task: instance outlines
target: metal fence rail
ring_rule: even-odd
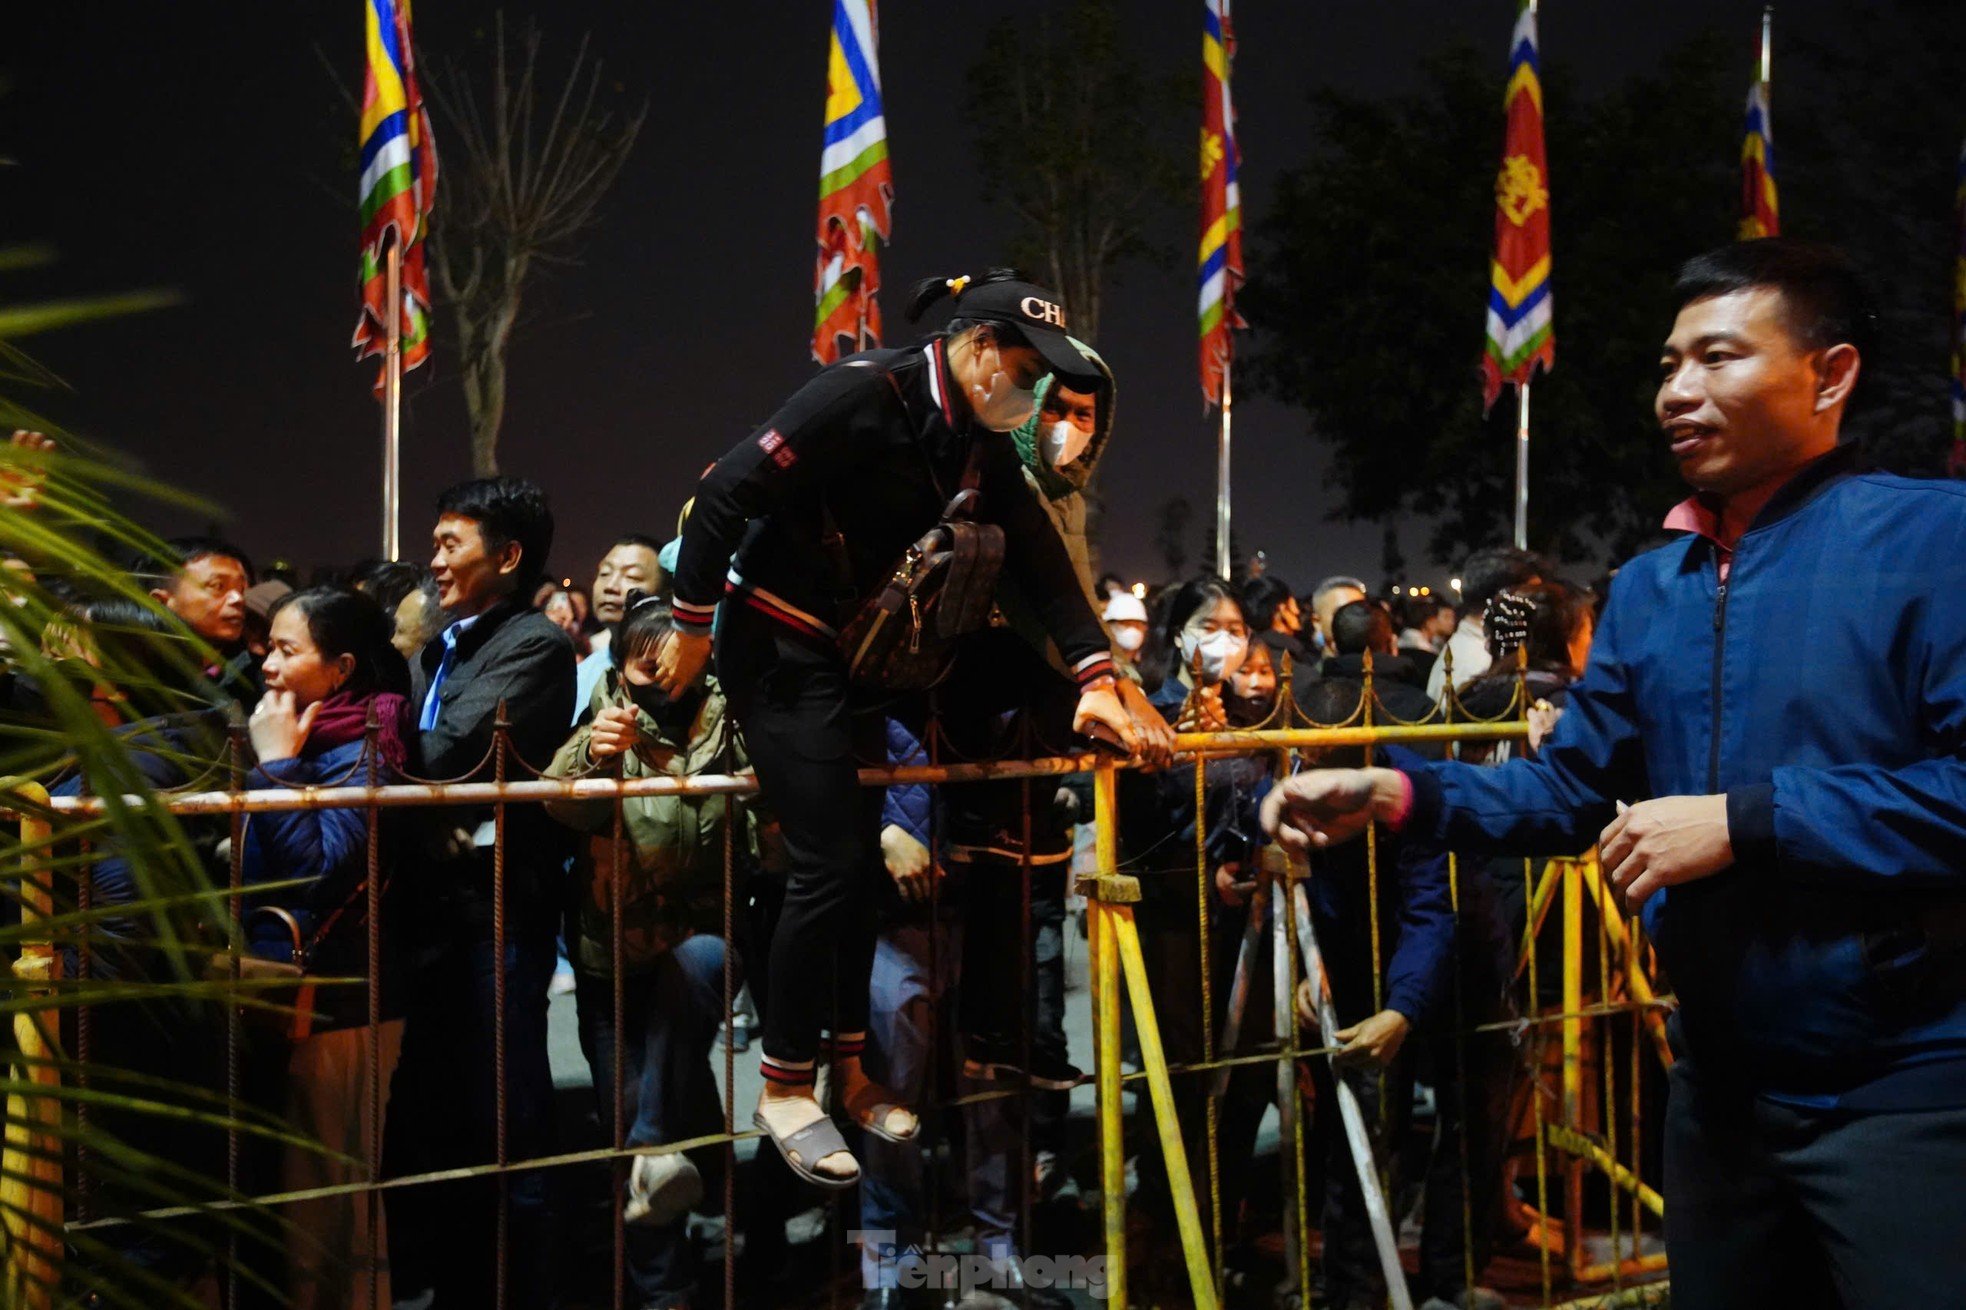
[[[1527,980],[1527,1008],[1509,1022],[1464,1026],[1456,982],[1455,1060],[1473,1034],[1504,1032],[1526,1049],[1530,1090],[1520,1110],[1535,1177],[1532,1233],[1540,1251],[1540,1304],[1553,1306],[1560,1281],[1574,1294],[1610,1282],[1610,1291],[1571,1304],[1642,1304],[1658,1290],[1623,1287],[1664,1267],[1641,1241],[1663,1213],[1657,1191],[1645,1178],[1642,1059],[1670,1060],[1644,934],[1618,911],[1592,858],[1524,864],[1525,922],[1517,972]],[[1308,1300],[1311,1205],[1298,1069],[1337,1049],[1300,1033],[1294,995],[1306,972],[1305,866],[1266,859],[1250,914],[1271,920],[1274,1048],[1246,1054],[1220,1047],[1205,996],[1203,1060],[1170,1063],[1162,1047],[1154,1006],[1188,999],[1154,996],[1134,914],[1140,881],[1126,872],[1118,825],[1119,764],[1104,755],[862,768],[863,786],[1093,775],[1096,868],[1075,887],[1086,899],[1095,1043],[1095,1092],[1106,1298],[1126,1305],[1128,1265],[1122,1087],[1145,1083],[1193,1304],[1213,1308],[1223,1297],[1222,1231],[1213,1095],[1207,1101],[1207,1160],[1190,1166],[1175,1108],[1174,1078],[1215,1079],[1238,1067],[1262,1062],[1277,1067],[1286,1268]],[[247,790],[236,768],[227,788],[124,801],[160,805],[176,816],[229,816],[234,839],[228,892],[235,919],[245,892],[238,874],[246,815],[335,807],[368,811],[368,1068],[379,1069],[380,811],[408,807],[490,805],[496,817],[492,892],[501,910],[506,897],[505,818],[509,806],[569,798],[613,803],[615,1114],[607,1148],[513,1160],[506,1144],[503,973],[498,1000],[498,1143],[494,1158],[470,1167],[388,1178],[380,1172],[381,1079],[370,1079],[369,1133],[358,1177],[342,1184],[144,1211],[149,1220],[251,1211],[358,1193],[366,1196],[369,1297],[374,1302],[381,1256],[378,1199],[383,1193],[469,1178],[609,1162],[618,1196],[633,1157],[722,1145],[730,1167],[736,1142],[757,1133],[737,1130],[732,1056],[726,1051],[722,1134],[631,1150],[618,1100],[624,1084],[621,916],[622,801],[645,796],[753,796],[756,779],[736,771],[683,778],[542,779],[514,758],[502,727],[493,746],[492,781],[374,784],[375,772],[331,786]],[[93,951],[73,925],[30,943],[14,966],[17,986],[47,1003],[16,1012],[16,1069],[8,1090],[4,1176],[9,1304],[52,1305],[66,1240],[132,1220],[90,1213],[87,1158],[67,1149],[61,1118],[89,1100],[66,1095],[37,1053],[60,1033],[61,945],[77,946],[84,975]],[[1522,721],[1378,723],[1369,672],[1360,712],[1348,724],[1180,734],[1178,746],[1187,761],[1258,755],[1285,769],[1294,754],[1346,747],[1518,741],[1526,734]],[[89,911],[87,865],[55,867],[64,828],[103,813],[103,797],[47,799],[45,791],[8,789],[29,863],[21,899],[29,912],[51,913],[58,876],[77,878],[76,905]],[[242,1007],[265,1002],[247,977],[227,1011],[227,1092],[238,1097]],[[1539,1009],[1545,918],[1559,913],[1560,1003]],[[725,1306],[736,1305],[730,1236],[739,1229],[733,1167],[725,1169]],[[1197,850],[1203,987],[1212,976],[1207,926],[1211,869]],[[1121,1068],[1121,1006],[1131,1009],[1144,1067],[1130,1075]],[[621,1305],[624,1238],[617,1202],[614,1225],[614,1304]],[[730,940],[734,822],[726,822],[725,939]],[[1370,856],[1375,985],[1380,969],[1376,852]],[[503,1189],[492,1257],[503,1272],[509,1256]],[[1028,843],[1024,874],[1025,994],[1030,990]],[[942,1099],[936,1112],[1020,1092],[989,1092]],[[228,1129],[228,1181],[237,1184],[241,1130]],[[1608,1244],[1595,1253],[1585,1227],[1608,1215]],[[90,1025],[75,1025],[78,1065],[90,1066]],[[1023,1216],[1029,1253],[1030,1163],[1026,1158]],[[501,957],[510,929],[500,912],[493,930]],[[730,1019],[735,979],[727,963],[723,1006]],[[231,978],[242,977],[237,934],[229,949]],[[1450,860],[1450,886],[1459,911],[1461,868]]]

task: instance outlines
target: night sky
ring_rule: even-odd
[[[5,301],[167,286],[186,298],[179,308],[25,342],[75,388],[73,396],[28,399],[226,511],[222,529],[260,559],[284,555],[304,568],[374,554],[379,540],[379,430],[370,363],[357,367],[348,344],[357,305],[354,176],[343,171],[355,129],[317,50],[347,84],[360,86],[359,0],[161,5],[88,2],[18,7],[1,60],[0,153],[11,156],[0,243],[50,242],[62,255],[55,270],[6,279]],[[816,184],[830,0],[725,0],[693,5],[514,1],[509,18],[537,13],[552,50],[565,55],[585,28],[630,98],[650,100],[650,120],[579,266],[554,272],[533,298],[514,349],[501,462],[549,489],[559,522],[554,569],[586,581],[610,538],[626,529],[666,536],[696,474],[807,378]],[[1464,42],[1493,55],[1498,107],[1513,0],[1244,0],[1235,7],[1245,215],[1253,226],[1269,206],[1276,170],[1300,162],[1310,145],[1304,92],[1320,85],[1378,94],[1412,89],[1425,53]],[[903,342],[902,291],[912,279],[1001,263],[1006,220],[980,201],[961,83],[991,18],[1033,16],[1064,0],[887,0],[881,7],[883,80],[897,195],[894,238],[882,266],[890,344]],[[1181,252],[1170,268],[1126,267],[1110,291],[1099,346],[1119,377],[1119,428],[1102,470],[1105,563],[1128,576],[1159,577],[1153,511],[1172,494],[1190,494],[1198,511],[1191,557],[1198,557],[1213,498],[1213,423],[1203,417],[1194,362],[1193,212],[1177,212],[1165,237]],[[1378,576],[1381,528],[1326,522],[1325,462],[1300,411],[1255,400],[1237,405],[1238,535],[1301,590],[1330,572]],[[1548,0],[1541,16],[1545,68],[1565,63],[1586,91],[1650,66],[1667,46],[1709,25],[1740,34],[1743,95],[1760,5],[1749,0]],[[411,376],[405,438],[404,541],[420,559],[435,493],[469,469],[457,372],[440,345],[433,365]],[[1200,46],[1200,0],[1123,0],[1142,57],[1155,71],[1193,68]],[[433,52],[490,23],[491,3],[416,0],[418,41]],[[1792,0],[1777,13],[1776,142],[1786,95],[1779,56],[1785,32],[1829,36],[1843,6]],[[168,532],[203,528],[205,515],[160,511],[148,517]],[[1481,344],[1482,305],[1468,305],[1469,378]],[[1564,232],[1557,228],[1554,294],[1562,305]],[[1402,543],[1417,558],[1425,533],[1414,527]]]

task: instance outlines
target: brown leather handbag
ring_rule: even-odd
[[[1005,551],[1003,528],[975,520],[978,451],[972,447],[961,487],[936,524],[909,548],[878,592],[858,608],[840,632],[839,642],[851,679],[859,685],[880,690],[917,691],[933,687],[948,675],[960,637],[988,626]]]

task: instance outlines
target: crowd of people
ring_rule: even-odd
[[[989,1273],[951,1291],[950,1304],[1067,1304],[1054,1289],[1024,1285],[1020,1217],[1066,1184],[1069,1092],[1085,1078],[1065,1038],[1075,832],[1091,820],[1083,783],[1009,780],[862,788],[861,766],[1078,753],[1090,747],[1134,758],[1118,795],[1120,869],[1137,877],[1139,933],[1167,1057],[1178,1065],[1272,1046],[1282,1025],[1264,985],[1277,843],[1314,862],[1306,890],[1339,1026],[1299,1093],[1313,1117],[1321,1305],[1376,1306],[1387,1294],[1332,1080],[1346,1079],[1373,1115],[1393,1195],[1413,1197],[1423,1222],[1414,1298],[1433,1308],[1501,1305],[1480,1276],[1498,1245],[1519,1239],[1511,1146],[1528,1082],[1520,1051],[1500,1031],[1524,1001],[1514,959],[1526,932],[1520,858],[1464,862],[1451,894],[1446,850],[1576,853],[1598,835],[1612,800],[1659,795],[1664,710],[1629,703],[1672,657],[1633,587],[1667,587],[1670,568],[1644,556],[1643,583],[1585,587],[1520,549],[1473,550],[1460,569],[1459,595],[1379,589],[1336,575],[1300,595],[1274,573],[1194,577],[1152,590],[1094,576],[1086,490],[1113,439],[1115,378],[1092,347],[1068,336],[1057,296],[1004,269],[917,287],[910,316],[953,300],[954,318],[915,346],[873,351],[826,369],[705,472],[674,533],[624,530],[598,563],[591,587],[561,584],[546,573],[555,524],[545,491],[514,477],[464,482],[435,506],[429,564],[367,563],[298,590],[216,538],[182,539],[138,567],[155,605],[79,600],[51,638],[106,669],[145,663],[144,642],[186,641],[200,654],[147,661],[187,708],[141,714],[105,677],[98,707],[155,786],[191,786],[226,756],[226,723],[244,721],[247,789],[332,783],[756,774],[753,800],[718,793],[373,811],[270,809],[244,823],[242,936],[254,961],[304,977],[369,975],[380,985],[312,993],[304,1014],[250,1035],[245,1089],[337,1155],[266,1151],[243,1181],[270,1191],[366,1178],[366,1142],[379,1127],[389,1177],[527,1160],[554,1150],[546,1022],[556,972],[569,978],[602,1134],[632,1150],[714,1136],[725,1128],[712,1050],[741,990],[761,1023],[762,1092],[748,1119],[764,1140],[729,1236],[762,1286],[785,1271],[786,1217],[807,1196],[857,1187],[865,1305],[913,1305],[910,1251],[933,1237],[925,1161],[945,1145],[959,1160],[977,1249]],[[552,1199],[541,1170],[453,1178],[387,1192],[386,1250],[370,1250],[363,1191],[312,1202],[268,1277],[304,1305],[364,1305],[372,1265],[387,1261],[386,1296],[443,1307],[555,1303]],[[722,1148],[635,1153],[619,1198],[637,1307],[702,1301],[701,1256],[686,1221],[718,1207]],[[1719,262],[1681,307],[1766,293],[1774,324],[1726,323],[1669,345],[1661,416],[1694,466],[1727,416],[1677,398],[1786,328],[1779,305],[1836,279],[1787,246],[1769,264]],[[1279,1093],[1273,1065],[1176,1075],[1174,1092],[1191,1163],[1215,1140],[1225,1263],[1241,1269],[1260,1242],[1251,1169],[1258,1127]],[[1174,755],[1175,732],[1352,721],[1367,701],[1376,722],[1530,716],[1528,740],[1426,751],[1300,753],[1282,778],[1273,758]],[[95,1059],[136,1074],[183,1071],[216,1052],[211,1020],[139,998],[96,1007]],[[1140,1301],[1181,1304],[1172,1200],[1157,1148],[1141,1150],[1134,1249]],[[1736,848],[1813,843],[1817,862],[1857,858],[1801,822],[1788,789],[1830,804],[1833,788],[1780,771],[1775,794],[1725,797]],[[1881,1107],[1930,1109],[1955,1042],[1928,988],[1922,1054],[1880,1056]],[[147,1226],[113,1230],[109,1245],[169,1283],[197,1276],[198,1251]],[[1753,576],[1738,521],[1691,517],[1718,502],[1689,500],[1690,541],[1719,542],[1719,614]],[[1909,801],[1898,793],[1900,844],[1877,856],[1923,867],[1941,794],[1958,798],[1956,767]],[[148,934],[110,927],[89,949],[95,977],[162,978]],[[162,1156],[193,1170],[212,1167],[208,1132],[120,1123]],[[134,903],[145,884],[111,844],[95,852],[90,889],[99,907]],[[1700,1068],[1753,1082],[1715,1051],[1705,996],[1688,997],[1683,1045]],[[1651,815],[1611,824],[1605,866],[1628,895]],[[958,1070],[961,1091],[1017,1089],[1019,1098],[966,1097],[959,1115],[923,1114],[940,1069]],[[1431,1099],[1436,1129],[1401,1189],[1417,1086]],[[1793,1082],[1854,1113],[1873,1106],[1808,1077],[1809,1057],[1777,1052]],[[1683,1143],[1708,1139],[1734,1103],[1700,1088],[1701,1119],[1680,1119]],[[1853,374],[1822,364],[1815,413],[1839,412]],[[1385,825],[1375,870],[1363,845],[1344,845],[1367,817]],[[186,823],[215,869],[236,854]],[[1707,1277],[1725,1260],[1714,1243],[1687,1246]],[[141,1209],[138,1183],[97,1199]],[[1960,689],[1921,654],[1926,686]],[[1308,990],[1292,999],[1300,1024],[1316,1027]],[[31,716],[31,696],[11,687],[12,713]]]

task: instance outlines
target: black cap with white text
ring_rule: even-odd
[[[1052,291],[1022,280],[1008,280],[976,283],[960,277],[952,288],[957,318],[1003,323],[1017,327],[1056,374],[1090,389],[1102,381],[1102,373],[1069,333],[1063,300]]]

